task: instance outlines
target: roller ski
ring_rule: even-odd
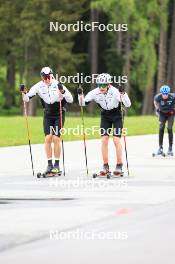
[[[163,148],[161,147],[160,147],[157,152],[158,153],[154,153],[153,152],[152,157],[159,156],[165,157],[167,155],[163,152]]]
[[[46,171],[43,173],[37,173],[37,178],[41,178],[56,177],[61,176],[62,172],[60,171],[59,166],[54,166],[53,168],[53,165],[48,165]]]
[[[106,177],[108,178],[106,179],[109,179],[111,174],[111,172],[109,170],[109,165],[108,164],[104,164],[102,169],[99,173],[95,173],[93,174],[93,178],[95,178],[100,177],[98,178],[103,177],[101,178]]]

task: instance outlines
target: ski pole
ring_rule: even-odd
[[[125,150],[125,154],[127,166],[128,177],[130,174],[129,169],[128,156],[127,147],[126,140],[126,136],[124,133],[124,140]],[[124,125],[124,117],[122,103],[122,98],[120,93],[120,99],[121,103],[120,101],[121,106],[121,110],[122,120],[122,128]]]
[[[28,138],[28,142],[29,146],[30,154],[32,169],[33,177],[34,175],[34,168],[33,161],[32,150],[31,146],[30,135],[28,121],[27,111],[25,101],[23,100],[24,111],[25,115],[26,125]],[[25,87],[22,83],[20,86],[20,91],[23,92],[24,92]]]
[[[80,104],[81,113],[82,123],[83,129],[83,133],[84,149],[85,159],[86,167],[86,171],[88,177],[88,168],[87,153],[86,141],[85,132],[84,117],[84,113],[82,103],[82,99],[80,103],[81,105]],[[83,95],[83,88],[82,90],[81,85],[79,85],[79,88],[77,90],[78,95]]]
[[[61,91],[63,88],[61,83],[59,83],[58,86],[59,91],[60,105],[60,133],[63,126],[63,122],[62,107],[62,98]],[[65,175],[65,161],[64,148],[64,144],[63,137],[61,137],[62,147],[62,153],[63,165],[64,177]]]

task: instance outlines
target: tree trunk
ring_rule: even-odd
[[[122,47],[123,41],[122,43],[123,37],[122,33],[124,33],[122,31],[118,31],[118,33],[117,31],[115,35],[116,37],[116,46],[117,52],[120,56],[122,52]]]
[[[130,37],[128,32],[125,33],[126,35],[124,50],[124,55],[125,63],[123,69],[123,75],[126,76],[127,76],[128,81],[125,85],[125,88],[128,94],[130,93],[130,80],[129,82],[130,74]]]
[[[35,97],[31,99],[29,103],[28,110],[28,115],[31,116],[36,116],[37,108],[37,98]]]
[[[15,105],[15,59],[13,55],[9,53],[7,56],[7,64],[6,81],[6,86],[4,90],[4,94],[5,100],[4,107],[8,109],[12,107],[11,106]]]
[[[160,87],[166,83],[167,81],[167,77],[166,79],[167,74],[166,70],[167,64],[167,26],[165,26],[165,22],[161,20],[160,22],[161,24],[160,33],[159,42],[158,59],[158,66],[157,83],[157,94],[159,91]],[[166,12],[167,15],[167,4],[164,4],[163,1],[161,2],[162,12]]]
[[[30,49],[28,44],[26,40],[25,44],[24,59],[25,64],[24,73],[24,77],[26,81],[26,87],[30,89],[31,85],[33,84],[33,80],[32,80],[35,75],[37,71],[35,70],[34,65],[28,62],[31,62],[34,55],[32,51],[32,49]],[[33,97],[29,102],[27,105],[27,112],[28,116],[36,116],[37,108],[37,98],[35,97]]]
[[[175,0],[173,2],[173,6],[172,11],[173,9],[172,16],[172,24],[170,40],[169,56],[168,61],[168,83],[173,89],[175,82]]]
[[[94,31],[91,31],[90,40],[90,49],[91,71],[91,75],[93,74],[97,74],[98,72],[98,30],[96,27]],[[98,22],[99,20],[99,14],[98,10],[91,8],[91,22]],[[89,106],[89,112],[92,114],[94,111],[94,103],[91,103]],[[92,83],[91,85],[91,89],[94,89],[95,87],[95,83]]]
[[[166,46],[167,38],[167,34],[162,27],[160,32],[159,47],[159,55],[158,68],[157,85],[157,93],[158,93],[161,86],[165,84],[167,80],[166,79]]]
[[[152,81],[152,85],[150,87],[146,87],[145,93],[144,96],[144,100],[142,113],[143,115],[147,115],[152,114],[153,110],[153,88],[154,84]]]
[[[28,108],[28,115],[31,116],[36,116],[37,108],[37,100],[36,96],[32,98],[29,103]],[[30,77],[31,76],[35,76],[37,71],[36,72],[34,67],[33,67],[31,68],[30,68],[28,73]],[[33,83],[30,79],[29,84],[30,88]]]

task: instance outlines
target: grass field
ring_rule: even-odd
[[[9,117],[0,117],[0,146],[11,146],[28,144],[27,132],[26,127],[25,118],[20,116]],[[135,117],[126,117],[124,126],[128,128],[128,136],[137,135],[154,134],[158,132],[158,122],[157,117],[153,116],[137,116]],[[30,117],[29,120],[29,124],[31,139],[32,144],[43,143],[44,139],[42,124],[42,117]],[[75,128],[82,125],[80,117],[66,117],[65,128]],[[94,126],[100,127],[99,126],[100,117],[85,117],[85,126],[86,128]],[[70,140],[78,140],[82,139],[82,135],[74,135],[65,135],[64,138],[65,141]],[[87,137],[87,139],[100,138],[99,134],[97,131],[95,134]]]

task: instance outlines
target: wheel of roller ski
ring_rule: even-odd
[[[93,178],[96,178],[97,176],[97,174],[95,172],[93,175]]]
[[[107,179],[110,179],[111,177],[110,173],[107,174]]]
[[[37,178],[41,178],[42,174],[41,176],[41,173],[37,173]]]

